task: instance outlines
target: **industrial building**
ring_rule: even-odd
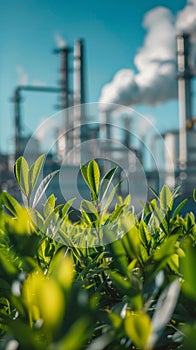
[[[54,51],[60,56],[60,70],[61,78],[59,87],[21,86],[16,87],[13,98],[15,119],[15,159],[23,153],[31,164],[39,154],[39,147],[36,135],[29,138],[22,136],[21,129],[22,122],[21,109],[22,91],[50,92],[61,95],[61,112],[62,124],[57,131],[55,144],[53,152],[48,155],[44,171],[48,173],[56,168],[60,168],[60,175],[54,179],[49,190],[54,192],[59,201],[77,197],[75,206],[78,210],[80,202],[83,197],[88,196],[80,175],[80,163],[85,164],[91,159],[98,159],[103,171],[107,171],[113,164],[117,164],[119,168],[116,181],[124,179],[119,190],[121,195],[125,196],[130,192],[137,211],[141,209],[140,201],[145,202],[149,196],[149,185],[158,192],[164,183],[172,187],[180,184],[183,197],[191,196],[193,188],[196,187],[196,119],[192,114],[192,99],[191,82],[194,76],[194,72],[189,60],[190,46],[189,36],[185,33],[177,35],[177,67],[179,114],[179,128],[175,130],[169,130],[155,140],[161,161],[161,165],[157,165],[156,158],[151,164],[151,168],[145,169],[145,145],[143,141],[135,136],[132,127],[129,109],[119,110],[121,117],[121,125],[113,125],[112,112],[100,113],[98,104],[86,104],[85,88],[85,53],[84,40],[75,40],[74,48],[66,47]],[[70,70],[71,66],[70,54],[73,50],[72,66],[73,74],[73,84],[70,84]],[[13,193],[15,188],[9,185],[11,181],[9,177],[9,183],[3,182],[2,188],[10,188]],[[5,168],[2,173],[1,166],[0,171],[1,179],[5,177]],[[6,163],[13,165],[13,159]],[[9,172],[9,166],[7,166],[7,172]]]

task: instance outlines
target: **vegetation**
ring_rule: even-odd
[[[38,205],[50,181],[57,172],[50,174],[38,184],[38,179],[45,157],[41,155],[30,169],[25,159],[21,156],[15,163],[15,177],[22,192],[26,205],[22,206],[7,191],[0,194],[0,349],[73,350],[170,349],[195,349],[196,337],[196,225],[194,215],[190,212],[183,217],[179,214],[187,200],[182,201],[176,209],[174,204],[179,188],[172,191],[165,185],[159,195],[154,192],[155,198],[145,205],[139,218],[135,215],[130,203],[131,199],[129,195],[124,201],[116,195],[118,185],[111,187],[116,168],[111,169],[101,180],[99,165],[93,160],[86,166],[81,166],[81,172],[91,194],[92,201],[83,200],[81,204],[81,220],[73,224],[68,217],[73,200],[61,205],[56,205],[56,199],[53,194],[47,199],[42,210],[38,210]],[[110,214],[109,209],[115,197],[117,203]],[[196,202],[196,190],[193,195]]]

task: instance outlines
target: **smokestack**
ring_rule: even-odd
[[[84,125],[86,121],[85,112],[85,105],[86,100],[85,95],[85,72],[84,49],[84,40],[79,39],[74,42],[74,106],[75,104],[74,113],[74,119],[73,124],[74,129],[73,134],[73,146],[76,151],[76,147],[79,143],[84,141],[86,137],[86,131]],[[76,163],[81,162],[81,155],[76,152],[74,152],[75,157],[74,162]]]
[[[60,54],[60,61],[61,59],[60,68],[60,74],[61,94],[61,108],[63,111],[63,117],[65,121],[65,133],[66,131],[65,138],[65,154],[70,148],[70,136],[68,132],[67,132],[70,128],[69,112],[67,108],[69,107],[69,78],[68,80],[69,74],[68,75],[69,69],[69,63],[68,65],[69,54],[72,50],[68,47],[61,47],[59,48],[54,50],[54,53]]]
[[[123,121],[124,123],[124,145],[128,148],[130,148],[131,144],[130,136],[131,124],[131,119],[128,117],[124,117]]]
[[[20,102],[21,102],[20,89],[16,88],[15,91],[13,101],[14,101],[14,105],[15,123],[15,159],[17,159],[20,154],[21,150],[21,119]]]
[[[84,67],[84,41],[81,39],[75,41],[74,50],[74,73],[75,71],[74,78],[74,104],[84,104],[85,102],[85,86]]]
[[[177,36],[177,52],[178,74],[178,90],[179,112],[179,166],[181,169],[185,169],[187,164],[187,139],[186,126],[187,120],[190,120],[192,116],[191,95],[191,80],[192,76],[190,67],[189,63],[190,53],[190,48],[189,35],[184,33]]]
[[[62,47],[64,48],[59,48],[54,50],[54,53],[56,53],[60,54],[60,61],[61,59],[60,68],[60,75],[61,93],[61,108],[64,109],[68,107],[69,105],[69,88],[68,71],[69,67],[68,62],[69,52],[70,54],[71,50],[69,47]]]

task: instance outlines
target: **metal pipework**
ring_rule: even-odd
[[[69,54],[72,50],[72,49],[68,47],[63,47],[65,48],[59,48],[54,50],[54,53],[59,54],[60,54],[61,63],[60,72],[60,76],[61,94],[61,108],[64,109],[68,107],[69,107],[69,80],[68,76],[69,68],[68,60],[69,58]]]
[[[86,135],[86,129],[84,125],[86,121],[85,104],[86,100],[85,99],[85,73],[84,50],[84,41],[81,39],[77,39],[74,44],[74,105],[73,130],[73,146],[76,150],[77,145],[85,140]],[[75,163],[81,163],[81,154],[77,153],[79,154],[75,154],[75,159],[72,161]]]
[[[24,86],[21,85],[16,88],[14,92],[14,98],[13,96],[14,106],[14,110],[15,130],[15,159],[19,156],[22,151],[21,146],[22,132],[21,113],[21,107],[20,109],[22,99],[21,95],[21,91],[29,91],[42,92],[53,93],[57,93],[61,92],[61,88],[42,86],[32,86],[28,85]]]
[[[187,121],[192,117],[192,107],[191,103],[192,98],[191,93],[191,80],[192,76],[191,69],[189,64],[190,54],[190,46],[189,35],[184,33],[177,36],[177,52],[178,74],[178,90],[179,112],[179,166],[182,170],[186,169],[187,165],[187,136],[186,125]]]

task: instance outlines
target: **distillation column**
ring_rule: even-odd
[[[191,81],[192,75],[189,61],[190,57],[190,43],[188,34],[179,34],[177,37],[177,52],[178,74],[178,90],[179,112],[179,166],[180,170],[185,170],[187,166],[187,121],[191,119],[192,115],[192,111],[191,98],[192,100],[191,91]]]

